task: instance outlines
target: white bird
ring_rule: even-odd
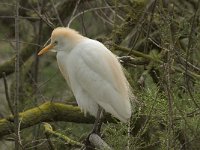
[[[69,28],[59,27],[54,29],[51,36],[51,43],[40,51],[37,55],[41,55],[49,50],[57,51],[57,60],[59,68],[62,74],[67,82],[73,93],[79,106],[84,113],[88,112],[92,115],[96,117],[100,105],[105,111],[110,113],[121,121],[123,122],[127,122],[131,116],[131,106],[130,101],[131,97],[131,93],[128,82],[123,72],[123,69],[116,56],[101,43],[83,36],[76,31]]]

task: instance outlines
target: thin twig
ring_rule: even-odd
[[[35,102],[36,106],[37,105],[37,101],[38,89],[38,76],[39,62],[39,58],[37,54],[40,49],[38,49],[35,53],[35,60],[34,65],[33,78],[34,84],[33,86],[35,90],[34,91],[36,95]],[[38,29],[39,27],[38,32],[38,42],[37,40],[38,45],[41,45],[42,41],[42,32],[43,22],[41,18],[38,24]],[[38,5],[39,13],[42,14],[43,14],[44,8],[44,0],[41,1],[41,7],[38,2]]]
[[[106,0],[104,0],[104,1],[107,7],[108,6],[109,7],[111,12],[114,14],[115,12],[116,11],[111,8],[113,7],[110,7]],[[117,16],[121,21],[125,21],[125,20],[122,16],[121,17],[118,13]]]
[[[6,99],[10,110],[13,116],[14,114],[14,112],[12,104],[10,100],[9,93],[8,92],[8,88],[6,76],[5,72],[3,72],[3,76],[5,91]]]
[[[108,25],[113,26],[114,22],[109,19],[108,19],[108,17],[102,16],[97,11],[94,12],[102,21],[108,24]],[[106,19],[107,18],[107,19]]]
[[[168,30],[170,33],[169,46],[169,50],[167,53],[166,58],[167,62],[165,63],[163,63],[165,70],[164,78],[165,86],[164,86],[168,104],[168,118],[167,135],[167,139],[168,137],[167,144],[167,149],[169,150],[173,148],[174,146],[175,135],[174,122],[174,97],[172,91],[173,90],[171,85],[172,83],[171,70],[172,72],[173,60],[174,59],[173,57],[175,44],[174,29],[174,21],[173,23],[174,17],[174,7],[170,7],[170,4],[168,3],[168,17],[170,18],[169,21],[169,25],[170,23]]]
[[[47,133],[45,133],[46,138],[48,143],[48,148],[51,150],[56,150],[56,149],[53,144],[49,136],[51,136]]]
[[[43,123],[44,128],[45,132],[46,133],[59,138],[65,141],[67,144],[72,145],[78,147],[84,146],[83,145],[83,144],[77,141],[75,141],[71,139],[65,135],[60,133],[56,131],[53,131],[52,126],[48,123]]]
[[[31,45],[34,45],[39,47],[43,47],[43,45],[41,45],[34,43],[22,41],[17,41],[20,43]],[[0,39],[0,41],[12,42],[16,42],[16,40],[10,40],[4,39]]]
[[[79,4],[81,0],[79,0],[77,1],[71,16],[67,25],[68,28],[73,20],[73,18],[77,10]]]
[[[23,16],[19,16],[19,19],[25,19],[32,20],[36,20],[36,21],[41,19],[41,17],[35,17]],[[15,19],[15,16],[0,16],[1,19]],[[49,18],[49,19],[54,20],[59,20],[57,18],[51,17],[53,18]]]
[[[192,50],[192,45],[193,47],[192,42],[194,41],[193,36],[196,36],[194,35],[195,33],[195,22],[197,18],[196,15],[197,17],[197,13],[200,6],[200,0],[198,0],[197,7],[194,13],[194,15],[192,19],[191,30],[190,30],[188,45],[186,53],[186,64],[185,68],[186,76],[186,84],[188,92],[192,100],[196,107],[200,109],[200,107],[198,103],[196,101],[192,93],[189,83],[190,80],[188,79],[190,79],[188,75],[187,77],[188,67],[189,67],[187,62],[189,62],[191,56]]]
[[[198,72],[200,72],[200,68],[196,65],[196,66],[188,61],[186,61],[183,57],[179,57],[179,63],[183,61],[185,64],[185,66],[187,62],[187,65]],[[151,38],[148,38],[150,41],[158,47],[166,51],[167,52],[170,50],[162,46],[155,41]],[[175,52],[177,51],[179,50],[175,50]]]
[[[85,13],[95,11],[101,9],[107,9],[111,7],[115,8],[115,6],[110,6],[108,7],[107,5],[106,7],[102,7],[92,8],[84,11],[80,13],[79,13],[72,18],[70,20],[68,24],[68,28],[70,25],[76,18]],[[124,6],[117,6],[120,7],[127,7],[127,5],[122,5]]]
[[[39,10],[36,10],[32,5],[32,7],[34,11],[46,24],[53,29],[55,26],[47,17],[41,14],[39,14],[41,13],[37,11]]]
[[[34,146],[28,147],[27,146],[26,150],[30,149],[33,150],[31,149],[36,148],[46,143],[48,141],[46,140],[42,140],[44,141],[40,143],[36,143]],[[37,142],[36,140],[35,142]]]
[[[19,144],[22,150],[25,150],[24,146],[23,146],[20,134],[20,130],[22,121],[22,119],[19,120],[18,130],[18,134]]]
[[[38,89],[38,76],[39,62],[39,58],[37,54],[40,49],[40,47],[39,48],[36,52],[35,50],[34,59],[33,65],[34,64],[33,70],[33,74],[30,75],[34,76],[32,78],[33,82],[33,86],[32,86],[34,90],[33,90],[35,94],[34,99],[34,105],[37,106],[38,104],[38,99],[40,92]],[[38,33],[36,33],[38,36],[38,40],[37,42],[40,46],[42,40],[42,32],[43,22],[41,18],[40,19],[40,20],[37,25],[38,25]],[[44,0],[39,1],[41,2],[38,1],[38,12],[41,14],[43,14],[44,10],[45,3]],[[34,127],[33,132],[33,136],[36,140],[39,136],[39,133],[40,123],[39,125]],[[37,150],[37,148],[34,149]],[[28,72],[29,74],[29,71]]]
[[[25,144],[24,145],[25,149],[30,149],[38,146],[39,144],[37,145],[35,144],[40,142],[41,143],[44,143],[48,140],[46,139],[38,139],[36,140],[32,140],[32,141]],[[28,146],[30,145],[34,145],[34,147],[32,146]],[[40,145],[41,145],[42,144],[40,144]]]
[[[15,15],[16,15],[15,20],[15,33],[16,47],[16,51],[15,68],[15,88],[14,105],[14,115],[15,135],[16,135],[15,140],[15,150],[19,150],[19,145],[20,147],[19,140],[19,123],[18,106],[19,98],[19,94],[20,78],[19,80],[20,74],[20,62],[19,64],[20,59],[19,44],[19,0],[14,1],[16,2]]]
[[[153,20],[155,10],[156,6],[157,0],[155,0],[152,5],[153,9],[152,7],[151,17],[150,15],[150,21],[148,22],[148,26],[146,38],[145,42],[146,40],[144,48],[144,53],[147,53],[147,49],[149,46],[149,41],[147,40],[149,37],[149,36],[151,29],[151,24]]]
[[[54,10],[57,18],[61,26],[64,26],[62,21],[61,20],[61,19],[57,10],[57,8],[56,8],[53,0],[50,0]]]

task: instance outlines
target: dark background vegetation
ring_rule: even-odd
[[[191,150],[200,149],[200,54],[200,28],[199,24],[200,20],[199,15],[200,0],[121,0],[21,0],[17,1],[13,0],[0,0],[0,86],[0,118],[0,131],[5,127],[2,122],[12,113],[23,112],[31,108],[39,106],[47,101],[63,103],[67,104],[75,102],[73,95],[68,88],[66,83],[60,73],[56,62],[55,53],[49,53],[38,58],[37,53],[49,39],[51,32],[55,27],[62,26],[69,26],[77,30],[82,34],[93,39],[99,40],[103,43],[114,53],[120,57],[122,63],[125,68],[127,77],[133,89],[133,92],[137,100],[134,104],[131,122],[130,136],[127,132],[127,125],[120,123],[105,123],[102,130],[103,136],[103,140],[115,149],[124,149],[127,145],[128,140],[130,149],[142,150],[146,149],[172,149]],[[74,149],[74,147],[58,136],[46,134],[42,120],[27,129],[21,129],[18,134],[5,134],[0,133],[1,138],[0,145],[0,149],[14,149],[16,138],[19,142],[19,149],[56,149],[60,150],[65,149]],[[82,142],[92,128],[92,124],[76,123],[64,121],[60,122],[52,120],[50,124],[55,131],[67,136],[76,141]],[[15,118],[16,127],[20,125],[21,120]],[[8,89],[4,86],[5,80],[7,81]]]

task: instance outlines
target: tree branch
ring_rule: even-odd
[[[102,137],[100,137],[96,134],[92,133],[94,134],[92,134],[89,136],[89,140],[95,147],[96,148],[100,150],[112,150],[112,149],[105,141],[100,138]]]
[[[21,120],[21,129],[24,129],[32,126],[42,122],[62,121],[80,123],[93,123],[94,121],[94,117],[88,115],[87,117],[84,117],[84,115],[77,106],[67,105],[63,103],[59,103],[47,102],[35,108],[34,108],[26,110],[26,111],[19,113],[19,120]],[[0,138],[1,138],[6,135],[10,134],[14,132],[14,127],[13,116],[9,116],[9,117],[4,119],[0,119]],[[114,122],[114,121],[109,115],[105,117],[107,119],[104,121],[109,121]]]
[[[154,57],[148,54],[145,54],[141,52],[134,50],[132,50],[132,55],[139,57],[145,58],[146,59],[150,61],[156,62],[157,63],[162,64],[164,63],[161,59],[160,60],[158,55],[158,57]],[[172,69],[173,69],[178,72],[182,73],[187,73],[187,75],[192,76],[190,77],[198,79],[200,78],[200,74],[195,74],[197,73],[188,70],[187,72],[184,71],[181,67],[173,66],[172,65]],[[129,52],[130,50],[131,49],[124,47],[116,45],[118,44],[113,44],[113,43],[109,45],[116,47],[114,48],[117,50],[123,51],[125,52]]]
[[[0,78],[4,77],[3,76],[3,72],[5,72],[6,76],[9,75],[14,72],[15,68],[14,70],[15,66],[15,56],[12,57],[12,58],[0,65]],[[19,64],[20,66],[33,54],[36,49],[36,46],[34,45],[29,45],[27,46],[20,52],[19,57],[20,55],[20,60]]]
[[[75,141],[71,139],[65,135],[60,133],[56,131],[55,130],[54,132],[52,127],[49,123],[45,123],[43,124],[45,132],[46,133],[49,135],[51,135],[59,138],[63,140],[69,144],[69,145],[73,145],[74,146],[79,147],[83,146],[83,144],[77,141]]]

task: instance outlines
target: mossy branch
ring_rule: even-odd
[[[47,102],[35,108],[34,108],[26,110],[26,111],[19,113],[19,120],[21,120],[21,129],[27,128],[40,123],[43,122],[62,121],[78,123],[94,123],[94,117],[88,115],[87,117],[84,117],[84,115],[77,106],[68,105],[63,103],[59,103]],[[14,132],[14,127],[13,116],[9,116],[8,118],[0,119],[0,137],[10,134]],[[105,117],[107,121],[113,121],[112,118],[108,116],[106,117]]]
[[[71,139],[65,135],[53,130],[52,126],[48,123],[44,123],[43,126],[44,126],[45,134],[59,138],[64,141],[68,143],[70,145],[74,147],[85,147],[84,144],[81,143],[77,141],[75,141]],[[96,134],[95,135],[94,133],[89,135],[89,139],[90,143],[96,147],[98,149],[102,150],[106,149],[107,150],[111,150],[111,148],[101,137]]]
[[[131,50],[131,53],[135,56],[144,58],[148,60],[156,61],[160,62],[162,62],[158,60],[153,58],[153,57],[147,54],[142,53],[138,51],[129,49],[130,48],[123,47],[113,43],[112,42],[111,46],[114,46],[115,49],[118,50],[126,52],[130,52]]]
[[[128,48],[120,46],[119,46],[116,44],[113,43],[110,45],[115,47],[115,49],[126,52],[130,52],[131,51],[131,53],[135,56],[144,58],[152,62],[155,62],[161,64],[165,63],[163,61],[159,59],[159,56],[155,57],[154,55],[154,57],[148,54],[145,54],[141,52],[134,50],[132,50]],[[187,75],[188,75],[193,78],[200,79],[200,75],[188,70],[189,71],[185,72],[185,70],[181,68],[176,66],[172,66],[172,70],[173,69],[178,72],[186,74],[185,73],[187,73]]]
[[[68,144],[73,146],[82,147],[83,145],[83,144],[77,141],[75,141],[71,139],[65,135],[62,134],[56,131],[53,131],[52,127],[49,123],[45,123],[43,124],[45,132],[46,133],[53,136],[57,137],[63,140],[68,143]]]

